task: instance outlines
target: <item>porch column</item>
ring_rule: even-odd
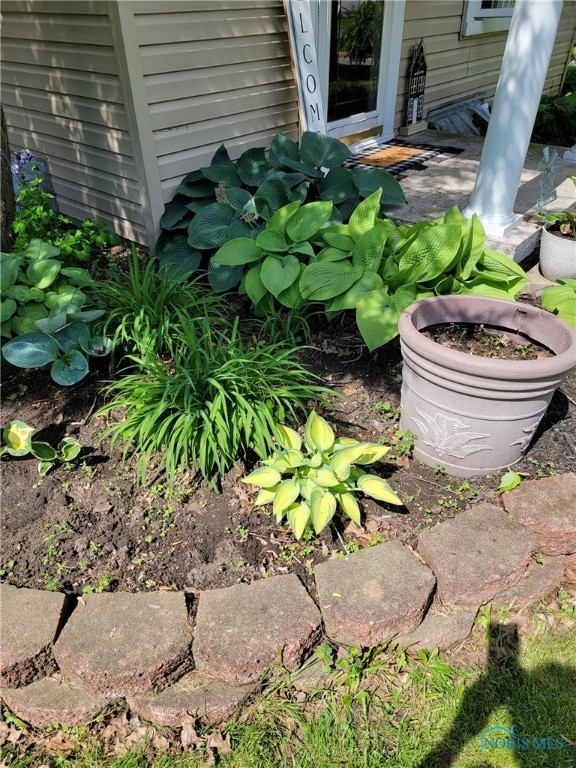
[[[513,208],[555,40],[564,0],[516,0],[512,17],[490,119],[474,187],[469,204],[463,213],[469,217],[477,213],[488,234],[500,236],[514,226],[521,217],[513,212]]]

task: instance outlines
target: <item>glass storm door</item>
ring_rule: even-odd
[[[323,88],[324,103],[327,107],[328,134],[341,137],[383,125],[383,118],[381,114],[382,95],[381,68],[383,45],[384,13],[385,0],[317,0],[316,6],[319,70]]]

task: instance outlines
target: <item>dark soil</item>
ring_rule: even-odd
[[[430,327],[421,331],[423,335],[446,347],[472,355],[509,360],[533,360],[552,357],[553,353],[545,347],[529,339],[521,334],[508,332],[482,324],[450,323]]]
[[[152,471],[147,487],[136,487],[133,464],[101,439],[105,421],[91,417],[100,403],[101,383],[110,376],[106,362],[101,360],[84,381],[66,390],[56,387],[47,370],[23,371],[6,367],[2,390],[4,409],[2,424],[17,418],[37,428],[35,438],[55,443],[64,435],[76,437],[84,448],[72,465],[55,467],[46,477],[39,477],[36,459],[3,459],[1,578],[10,583],[35,588],[59,590],[77,594],[105,590],[208,589],[294,571],[312,589],[310,573],[316,562],[385,540],[398,539],[413,547],[420,531],[474,503],[485,500],[499,504],[499,475],[462,481],[432,470],[410,458],[411,438],[399,431],[398,423],[402,365],[397,341],[370,355],[351,321],[317,328],[305,357],[311,369],[343,396],[325,416],[338,434],[391,444],[391,450],[376,470],[387,479],[406,504],[401,509],[365,499],[362,529],[352,524],[324,530],[321,537],[297,543],[288,528],[276,525],[265,509],[253,508],[254,490],[239,480],[253,465],[239,460],[223,481],[221,494],[215,492],[189,474],[170,491]],[[529,478],[576,470],[576,375],[574,371],[555,396],[527,455],[515,468]]]

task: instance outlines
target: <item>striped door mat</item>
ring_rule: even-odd
[[[348,159],[344,165],[348,167],[381,167],[399,178],[412,174],[439,163],[463,152],[463,148],[444,146],[440,147],[428,144],[414,144],[395,139],[384,143],[374,142],[357,149],[353,157]]]

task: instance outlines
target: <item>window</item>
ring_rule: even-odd
[[[514,0],[466,0],[463,13],[461,33],[461,37],[504,32],[508,31],[514,6]]]

